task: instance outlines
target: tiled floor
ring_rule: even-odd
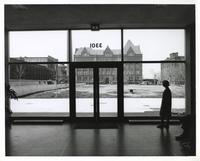
[[[182,156],[186,154],[183,152],[179,142],[175,140],[175,136],[181,134],[183,129],[178,125],[172,125],[168,132],[166,129],[162,130],[156,128],[156,125],[139,125],[123,124],[119,125],[119,128],[103,129],[78,129],[74,128],[73,124],[65,123],[66,124],[38,125],[12,125],[11,129],[7,135],[10,138],[8,143],[7,143],[9,151],[7,151],[7,155],[18,156]]]

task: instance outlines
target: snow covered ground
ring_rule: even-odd
[[[17,89],[17,92],[21,94],[35,91],[40,90],[44,90],[40,93],[36,93],[17,100],[11,100],[11,108],[13,112],[62,112],[69,113],[69,90],[68,86],[60,85],[61,89],[56,88],[54,91],[53,85],[50,91],[46,91],[45,92],[46,88],[32,87],[28,86],[22,88]],[[164,89],[161,85],[135,85],[126,84],[124,87],[124,113],[139,113],[159,111],[162,97],[162,93]],[[79,83],[76,86],[76,111],[79,113],[93,113],[93,85],[89,84]],[[100,113],[117,113],[117,84],[107,84],[105,85],[100,85]],[[185,86],[179,86],[172,85],[170,88],[172,92],[172,112],[184,112],[185,106]],[[51,86],[47,87],[50,88]],[[132,90],[132,92],[129,91]]]
[[[68,98],[64,99],[62,98],[46,99],[27,99],[23,99],[13,100],[12,98],[11,103],[11,108],[13,112],[69,112],[69,100]],[[131,112],[130,113],[134,112],[135,113],[149,111],[158,111],[160,107],[161,102],[161,98],[124,98],[124,112],[127,113]],[[100,112],[117,112],[117,99],[115,98],[100,98]],[[84,113],[93,112],[93,99],[89,98],[77,98],[76,101],[77,108],[76,111]],[[184,111],[185,107],[185,99],[183,98],[173,98],[172,101],[172,111]]]

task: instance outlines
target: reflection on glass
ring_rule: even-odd
[[[181,59],[185,60],[184,54],[185,56],[185,31],[182,29],[169,29],[171,30],[163,29],[151,29],[153,30],[147,29],[131,29],[129,30],[124,30],[124,60],[127,61],[144,61],[153,60],[153,61],[157,60],[162,61],[160,60],[165,60],[169,55],[169,53],[176,52],[174,53],[178,53],[180,54],[178,55],[183,57]]]
[[[100,101],[99,105],[100,117],[117,117],[117,68],[99,68],[99,101]]]
[[[80,62],[89,61],[120,61],[121,59],[121,32],[118,30],[103,30],[99,31],[95,31],[97,32],[91,31],[72,31],[72,36],[73,52],[72,61]]]
[[[93,91],[94,87],[93,86],[93,68],[76,68],[75,72],[76,76],[76,116],[79,117],[93,117],[94,115],[94,106]]]
[[[67,42],[67,36],[68,32],[66,31],[12,31],[10,32],[9,33],[9,48],[10,58],[15,58],[14,60],[10,59],[10,61],[21,60],[23,60],[27,62],[50,62],[67,61],[67,47],[68,49]]]
[[[10,70],[10,76],[9,83],[12,89],[15,90],[19,99],[15,100],[11,99],[11,108],[13,112],[64,112],[69,113],[69,78],[68,65],[54,64],[13,64],[9,66]]]
[[[150,64],[128,63],[124,64],[124,108],[125,116],[145,115],[150,116],[154,116],[159,114],[160,107],[161,103],[162,95],[164,88],[162,85],[162,80],[168,80],[170,83],[170,87],[172,94],[172,113],[175,114],[180,113],[185,111],[185,63],[172,63]],[[131,66],[131,68],[127,67]],[[131,69],[131,71],[128,70]],[[142,70],[142,75],[141,73]]]

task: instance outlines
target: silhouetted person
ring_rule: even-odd
[[[165,88],[165,89],[162,96],[162,100],[160,112],[161,124],[160,124],[156,127],[161,128],[163,128],[164,127],[168,129],[169,127],[169,122],[171,115],[171,99],[172,101],[171,94],[171,90],[169,88],[169,82],[166,80],[165,79],[162,83]],[[166,120],[166,125],[164,122],[165,118]]]

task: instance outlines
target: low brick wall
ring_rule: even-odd
[[[26,80],[22,79],[24,80],[14,79],[10,79],[9,82],[10,86],[17,86],[32,85],[38,85],[47,84],[47,80]],[[55,85],[55,81],[51,81],[54,82]]]
[[[25,95],[33,94],[34,93],[41,92],[45,91],[59,89],[66,88],[69,86],[66,84],[53,84],[49,85],[45,84],[39,84],[37,85],[27,85],[15,86],[11,85],[11,88],[16,91],[18,97]]]

